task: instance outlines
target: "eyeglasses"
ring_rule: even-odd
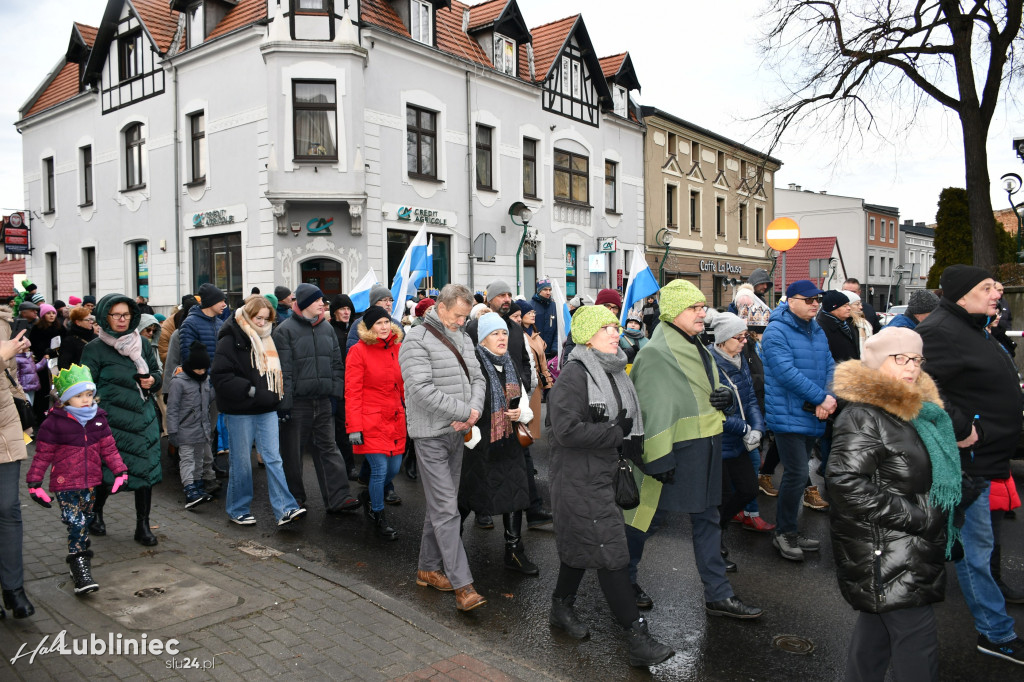
[[[609,336],[617,335],[621,335],[620,327],[617,325],[607,325],[600,328]]]
[[[904,366],[910,361],[919,367],[923,367],[926,361],[923,356],[911,356],[903,354],[893,354],[889,356],[894,358],[897,365]]]
[[[613,304],[604,304],[605,307],[615,313],[618,314],[622,311],[620,307]]]
[[[131,318],[131,313],[108,313],[108,317],[118,320],[123,320]]]
[[[808,297],[799,297],[793,296],[788,299],[794,301],[805,301],[808,305],[817,304],[821,304],[822,296]]]
[[[394,299],[390,297],[386,298],[378,299],[378,303],[386,302],[389,303],[393,303]]]
[[[701,304],[697,304],[687,307],[686,310],[692,310],[698,313],[702,312],[706,312],[709,307],[702,303]]]
[[[747,333],[743,333],[736,336],[732,337],[732,341],[733,340],[743,343],[747,341],[748,337]]]

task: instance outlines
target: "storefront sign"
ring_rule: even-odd
[[[244,204],[240,204],[223,208],[194,213],[191,219],[191,227],[195,228],[212,227],[237,223],[242,222],[246,220],[246,208]]]
[[[317,235],[332,236],[331,227],[334,221],[334,217],[324,218],[312,218],[306,223],[306,227],[308,234]]]
[[[30,253],[29,242],[29,230],[24,221],[24,213],[17,212],[3,218],[2,227],[3,241],[5,253],[10,254],[26,254]]]
[[[385,219],[390,219],[398,221],[418,224],[424,222],[428,225],[446,227],[451,227],[457,225],[457,216],[454,212],[407,205],[385,203],[382,208]]]
[[[732,274],[742,274],[742,265],[734,265],[728,262],[707,260],[699,260],[699,268],[701,272],[723,273]]]

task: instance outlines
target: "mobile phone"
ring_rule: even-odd
[[[509,401],[508,409],[513,410],[518,409],[520,400],[520,397],[516,397]]]

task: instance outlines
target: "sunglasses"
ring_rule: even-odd
[[[805,301],[809,304],[808,305],[816,303],[820,304],[822,300],[822,296],[808,297],[799,297],[793,296],[788,299],[790,300]]]

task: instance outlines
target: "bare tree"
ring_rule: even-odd
[[[856,136],[868,130],[881,135],[898,135],[902,125],[912,125],[922,106],[933,100],[956,113],[961,123],[970,221],[973,233],[975,266],[992,267],[996,261],[986,144],[993,115],[1001,95],[1021,73],[1020,52],[1024,45],[1022,26],[1022,0],[772,0],[761,16],[769,27],[762,50],[786,82],[789,93],[759,118],[772,137],[773,150],[786,130],[809,122],[838,140]],[[897,122],[875,114],[879,109],[889,109]]]

